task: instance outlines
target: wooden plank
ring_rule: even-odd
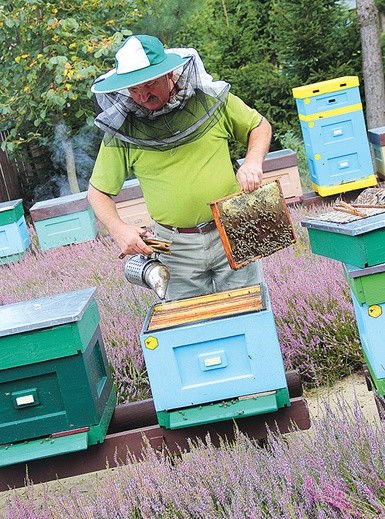
[[[188,323],[220,316],[243,313],[249,311],[259,311],[264,309],[260,286],[259,285],[251,290],[246,290],[233,292],[212,294],[195,298],[157,305],[153,308],[153,312],[150,319],[148,330],[153,330],[162,327],[169,327],[173,325]]]
[[[195,306],[203,304],[207,302],[218,301],[225,301],[227,302],[230,297],[246,296],[261,293],[261,286],[258,284],[250,287],[237,289],[225,292],[219,292],[211,294],[200,296],[188,298],[176,301],[172,301],[165,303],[156,305],[154,308],[154,312],[158,311],[161,312],[165,309],[176,309]]]
[[[188,452],[190,448],[190,441],[199,439],[205,443],[208,435],[214,445],[219,446],[221,439],[225,438],[230,442],[236,439],[233,420],[176,430],[168,430],[156,425],[128,431],[107,435],[105,441],[101,444],[90,446],[87,450],[19,464],[0,468],[0,491],[21,487],[25,485],[27,471],[29,480],[35,484],[101,470],[121,464],[128,464],[142,458],[145,445],[149,445],[157,451],[162,452],[165,448],[173,455],[177,455],[181,452]],[[288,433],[296,429],[305,430],[310,428],[310,419],[306,402],[300,398],[295,398],[291,400],[291,406],[280,409],[273,413],[236,420],[236,425],[240,431],[253,439],[263,441],[268,437],[269,431],[282,433]]]
[[[228,301],[227,305],[225,308],[222,302],[218,303],[214,303],[207,306],[202,306],[201,308],[187,309],[173,313],[161,314],[155,315],[151,318],[148,330],[153,330],[162,327],[169,327],[181,324],[185,324],[221,316],[235,315],[241,313],[252,311],[260,311],[263,309],[262,298],[258,301],[254,301],[252,305],[250,301]]]

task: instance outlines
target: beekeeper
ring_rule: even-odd
[[[166,49],[157,38],[147,35],[133,35],[126,40],[115,55],[115,68],[97,78],[91,89],[95,96],[98,109],[95,124],[102,130],[104,135],[89,184],[88,199],[97,217],[104,225],[124,254],[151,254],[152,250],[143,241],[143,228],[122,222],[110,195],[117,195],[126,180],[135,176],[140,184],[148,211],[155,223],[155,237],[172,242],[170,255],[159,257],[168,267],[171,275],[167,298],[178,299],[253,285],[261,281],[262,273],[260,261],[253,262],[238,270],[231,269],[214,222],[209,202],[240,191],[250,192],[258,188],[262,180],[262,163],[269,149],[271,138],[271,126],[263,116],[230,92],[230,85],[223,81],[215,81],[205,70],[201,58],[195,49],[187,48]],[[232,138],[248,147],[243,164],[235,174],[229,151],[229,142]]]

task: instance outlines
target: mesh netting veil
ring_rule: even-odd
[[[142,149],[151,149],[166,150],[198,139],[216,123],[223,113],[230,85],[222,81],[213,81],[212,77],[205,71],[201,58],[195,49],[170,49],[165,51],[176,53],[184,57],[191,57],[184,66],[174,71],[173,81],[174,87],[168,103],[161,110],[152,111],[140,106],[134,102],[127,89],[110,93],[95,94],[99,112],[95,119],[95,123],[104,133],[104,145],[136,147]]]

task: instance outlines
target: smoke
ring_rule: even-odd
[[[97,128],[93,125],[87,124],[82,127],[74,136],[70,137],[71,133],[68,128],[64,123],[59,123],[55,129],[53,140],[48,146],[51,156],[52,174],[47,182],[43,185],[39,185],[35,187],[33,195],[33,203],[63,196],[71,194],[70,184],[68,180],[67,171],[66,144],[70,143],[74,157],[76,171],[76,175],[80,191],[86,191],[88,187],[88,182],[91,175],[95,160],[99,147],[101,139],[101,135]],[[63,134],[68,138],[67,143],[63,142]]]

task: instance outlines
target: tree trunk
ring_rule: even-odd
[[[64,124],[59,124],[57,131],[58,131],[63,148],[65,153],[66,165],[67,176],[69,184],[70,190],[72,194],[81,192],[77,180],[75,160],[71,139],[69,139],[67,133],[66,128]]]
[[[356,0],[357,15],[360,27],[363,69],[365,99],[366,101],[366,120],[368,129],[385,126],[385,90],[384,71],[380,41],[381,36],[378,11],[374,0]]]

